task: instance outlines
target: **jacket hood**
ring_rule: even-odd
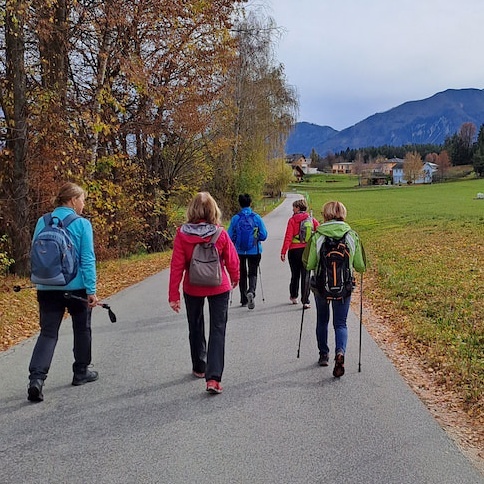
[[[334,238],[338,239],[343,237],[351,228],[346,222],[340,221],[335,221],[333,220],[319,225],[315,231],[325,236]]]
[[[246,215],[250,215],[253,211],[251,207],[243,207],[245,208],[241,208],[240,212],[244,213]]]
[[[196,237],[190,242],[196,243],[200,243],[200,238],[204,238],[212,236],[217,230],[217,225],[202,222],[197,224],[191,223],[187,223],[182,225],[180,229],[181,233],[190,237],[186,238],[190,241],[191,237]]]

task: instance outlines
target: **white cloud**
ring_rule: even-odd
[[[277,58],[284,66],[289,83],[296,86],[300,99],[300,120],[343,129],[377,112],[385,111],[410,100],[422,99],[449,88],[484,88],[484,65],[481,61],[481,47],[484,43],[484,12],[480,0],[399,0],[270,0],[267,11],[286,32],[277,48]]]

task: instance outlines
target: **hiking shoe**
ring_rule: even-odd
[[[298,304],[298,302],[297,298],[292,298],[291,296],[290,300],[292,304]]]
[[[338,353],[335,358],[335,365],[333,371],[333,376],[337,378],[339,378],[344,375],[345,370],[344,367],[344,354],[340,353]]]
[[[303,309],[310,309],[311,307],[312,306],[308,303],[304,303],[306,304],[303,304]]]
[[[251,310],[255,308],[254,294],[250,292],[248,293],[247,294],[248,302],[247,306],[249,310]]]
[[[76,386],[83,385],[86,383],[95,381],[97,380],[99,376],[97,371],[86,370],[86,372],[81,374],[74,374],[73,380],[72,381],[72,385]]]
[[[220,383],[220,382],[213,380],[208,380],[206,384],[206,391],[212,394],[218,394],[222,393],[223,389]]]
[[[205,378],[205,373],[203,372],[198,372],[194,370],[192,372],[193,376],[195,376],[197,378]]]
[[[33,379],[35,380],[31,380],[28,386],[28,400],[32,402],[39,402],[43,401],[43,397],[42,388],[44,383],[43,380],[39,379]]]
[[[320,354],[319,360],[318,361],[318,365],[323,367],[327,367],[329,364],[329,359],[328,354]]]

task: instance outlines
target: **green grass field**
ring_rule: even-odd
[[[392,325],[405,339],[407,344],[430,365],[442,384],[458,392],[471,415],[480,414],[484,407],[484,208],[484,200],[476,198],[477,193],[484,193],[484,180],[466,180],[443,184],[404,186],[358,187],[358,178],[344,175],[315,175],[307,178],[306,182],[292,185],[290,189],[307,196],[314,216],[321,221],[321,207],[328,200],[340,200],[348,209],[348,222],[359,234],[365,246],[369,267],[367,278],[371,284],[371,290],[364,293],[373,306],[393,315]]]

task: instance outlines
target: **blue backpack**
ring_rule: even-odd
[[[42,284],[56,286],[64,286],[74,279],[77,274],[78,268],[78,257],[76,249],[68,231],[66,230],[70,223],[80,217],[76,214],[69,214],[63,221],[49,213],[43,216],[45,226],[33,240],[31,250],[31,281],[35,284]]]
[[[257,227],[255,223],[255,217],[253,212],[248,215],[240,211],[239,216],[239,220],[236,227],[236,236],[235,245],[238,252],[245,252],[250,250],[256,246],[257,242],[256,236],[257,234]]]

